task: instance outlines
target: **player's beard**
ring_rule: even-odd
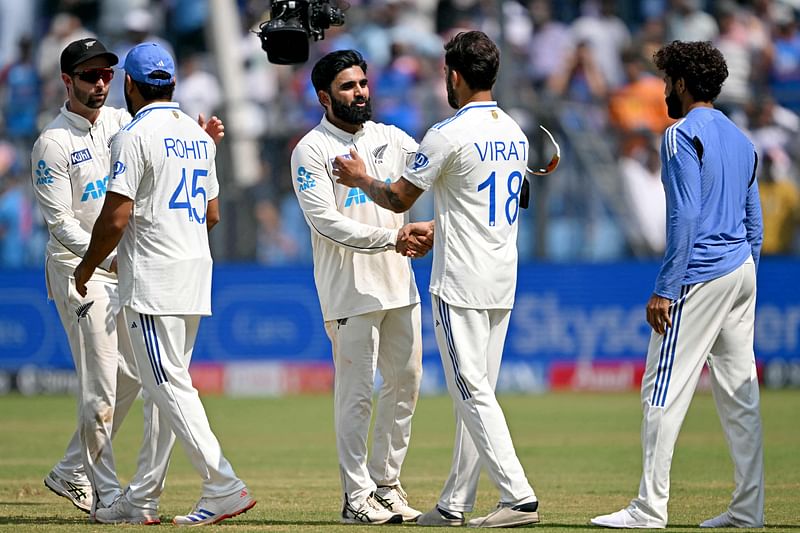
[[[673,87],[672,91],[666,96],[665,100],[667,107],[668,112],[668,116],[673,119],[679,119],[683,117],[683,110],[681,101],[679,97],[676,92],[675,88]]]
[[[126,104],[126,107],[128,111],[131,116],[134,116],[135,114],[133,107],[132,101],[127,91],[124,91],[124,96]]]
[[[446,78],[446,86],[447,100],[449,105],[454,109],[459,109],[458,101],[456,97],[455,88],[452,81],[452,77],[450,75],[450,71],[448,70]]]
[[[100,109],[104,104],[108,95],[108,87],[104,92],[98,93],[91,91],[86,91],[80,88],[77,84],[73,84],[72,87],[73,94],[76,100],[88,108],[93,109]]]
[[[334,116],[339,119],[349,124],[360,125],[371,119],[371,103],[369,98],[359,97],[354,98],[352,102],[348,104],[333,97],[331,99],[331,109]],[[363,107],[357,106],[361,103],[365,103]]]

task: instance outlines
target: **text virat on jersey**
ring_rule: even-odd
[[[473,143],[479,156],[482,161],[501,161],[518,160],[527,161],[528,157],[528,148],[526,139],[517,141],[486,141],[481,144],[477,143]]]

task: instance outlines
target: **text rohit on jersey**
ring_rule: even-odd
[[[208,141],[204,140],[189,140],[168,138],[164,138],[164,144],[167,157],[175,157],[183,159],[209,159],[208,146]]]

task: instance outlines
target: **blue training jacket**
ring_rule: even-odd
[[[752,143],[725,115],[716,109],[701,107],[691,110],[683,119],[666,129],[661,145],[662,179],[666,194],[667,214],[667,238],[665,254],[655,286],[655,294],[674,300],[678,299],[682,286],[716,279],[735,270],[752,256],[757,269],[763,235],[762,216],[756,175],[757,157]]]

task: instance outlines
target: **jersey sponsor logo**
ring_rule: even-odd
[[[384,155],[387,149],[388,144],[383,144],[371,152],[374,158],[374,162],[377,164],[382,164],[384,160]]]
[[[44,185],[48,185],[53,183],[53,179],[51,175],[51,169],[44,160],[39,160],[37,164],[37,168],[35,170],[36,179],[35,183],[37,186]]]
[[[116,161],[113,166],[112,179],[114,179],[118,176],[122,174],[126,171],[126,166],[123,162],[119,161]]]
[[[424,154],[420,152],[416,152],[412,166],[412,170],[416,171],[426,167],[429,163],[429,158]]]
[[[373,200],[368,196],[359,188],[351,188],[345,201],[345,207],[349,207],[354,204],[359,205],[373,202]],[[391,184],[391,179],[386,179],[384,183]]]
[[[86,185],[83,194],[81,198],[81,202],[87,202],[90,198],[93,200],[101,199],[105,195],[109,178],[106,176],[101,180],[97,180]]]
[[[72,164],[75,165],[91,160],[92,156],[88,148],[84,148],[84,149],[71,153],[70,158]]]
[[[316,185],[316,178],[302,166],[298,168],[297,175],[298,190],[301,192],[314,188]]]

